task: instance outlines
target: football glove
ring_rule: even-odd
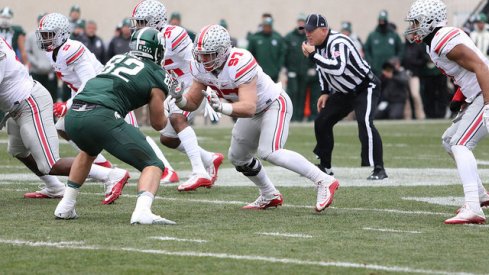
[[[60,118],[66,115],[68,109],[66,103],[67,102],[57,102],[53,104],[53,112],[56,117]]]

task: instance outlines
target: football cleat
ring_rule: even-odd
[[[70,203],[66,203],[63,199],[58,204],[55,210],[54,214],[57,220],[58,219],[65,219],[65,220],[78,218],[78,217],[75,210],[75,205]]]
[[[101,162],[93,163],[96,165],[108,168],[112,168],[113,166],[111,162],[107,160],[105,162]]]
[[[166,168],[165,168],[162,174],[162,176],[160,180],[160,183],[164,184],[171,183],[175,183],[179,182],[179,178],[176,172],[173,170]]]
[[[379,167],[374,169],[369,177],[367,177],[367,180],[382,180],[388,178],[388,177],[384,168]]]
[[[170,225],[174,225],[177,223],[175,222],[161,217],[161,216],[153,214],[150,210],[146,211],[143,211],[133,212],[130,223],[133,224],[151,224]]]
[[[213,183],[211,179],[208,175],[196,174],[192,174],[188,180],[182,184],[180,184],[177,188],[178,191],[192,191],[200,187],[212,188]]]
[[[109,174],[108,180],[104,184],[106,188],[104,201],[103,199],[102,204],[110,204],[117,200],[122,193],[122,190],[130,177],[129,172],[125,170],[117,168],[113,168],[113,169]]]
[[[224,159],[224,158],[223,154],[219,153],[214,153],[212,159],[212,163],[207,169],[209,175],[210,175],[212,183],[214,184],[216,182],[218,175],[218,170]]]
[[[270,207],[277,207],[282,205],[283,203],[283,198],[282,194],[278,193],[279,194],[274,194],[268,197],[268,196],[261,195],[253,202],[241,208],[244,209],[251,209],[262,210],[266,209]]]
[[[464,205],[460,210],[456,216],[451,218],[444,221],[445,224],[484,224],[486,219],[484,213],[481,211],[475,211],[471,209],[466,205]]]
[[[58,198],[62,198],[64,193],[64,186],[58,190],[51,190],[45,187],[40,190],[34,192],[26,193],[24,194],[24,198],[39,199],[47,199]]]
[[[339,188],[339,184],[338,180],[334,180],[331,184],[326,184],[325,180],[324,180],[317,182],[317,200],[315,209],[317,212],[321,212],[332,204],[336,190]]]
[[[489,205],[489,195],[487,192],[485,193],[479,197],[480,205],[482,207],[488,207]],[[454,212],[457,214],[462,210],[463,206],[459,208]]]

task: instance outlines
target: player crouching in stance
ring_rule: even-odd
[[[164,164],[157,156],[144,135],[136,128],[126,123],[123,118],[128,112],[148,103],[151,124],[154,129],[159,131],[164,128],[167,120],[164,111],[163,103],[169,90],[167,74],[159,65],[164,54],[164,47],[161,39],[161,35],[157,30],[150,28],[143,28],[132,35],[130,44],[131,51],[123,55],[116,55],[108,62],[101,73],[87,82],[82,92],[77,94],[74,98],[72,107],[66,115],[66,132],[81,150],[75,159],[69,176],[65,195],[58,205],[54,213],[57,218],[66,219],[72,219],[77,217],[75,210],[76,200],[79,193],[79,189],[84,182],[88,174],[88,168],[93,162],[98,154],[104,149],[119,159],[141,171],[137,189],[138,193],[137,203],[131,218],[131,224],[175,224],[175,222],[163,218],[152,213],[151,206],[159,186]]]
[[[313,181],[317,187],[317,196],[316,211],[320,212],[328,207],[333,201],[334,194],[339,185],[335,178],[324,173],[300,154],[283,148],[286,141],[293,107],[287,94],[265,74],[251,54],[246,50],[231,47],[230,37],[226,29],[218,25],[210,25],[203,28],[195,40],[193,51],[195,61],[191,64],[191,71],[194,77],[192,85],[185,94],[177,93],[172,94],[178,107],[191,111],[198,108],[205,96],[204,92],[208,86],[214,90],[209,96],[212,107],[218,112],[238,118],[232,130],[232,138],[228,156],[237,171],[241,172],[257,185],[260,190],[260,195],[255,201],[245,206],[244,209],[264,209],[274,206],[282,205],[283,197],[273,184],[265,172],[259,159],[266,160],[275,165],[280,166],[295,172]],[[219,98],[223,98],[231,103],[222,103]]]
[[[441,0],[419,0],[413,3],[406,19],[409,23],[409,27],[405,34],[410,41],[427,44],[430,57],[440,70],[453,79],[454,83],[459,86],[466,99],[466,106],[442,136],[442,142],[449,155],[453,157],[464,189],[465,205],[457,211],[457,215],[444,221],[448,224],[485,223],[485,216],[480,206],[489,204],[489,197],[482,183],[477,170],[477,162],[471,150],[488,134],[489,118],[489,60],[478,49],[467,35],[461,29],[445,26],[447,21],[447,7]],[[483,128],[483,122],[487,124]]]

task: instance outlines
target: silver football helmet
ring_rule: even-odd
[[[71,33],[71,25],[67,17],[61,14],[57,13],[50,13],[41,18],[38,28],[36,31],[37,42],[40,49],[48,51],[52,51],[57,48],[64,44],[69,38]]]
[[[410,24],[404,34],[410,42],[421,43],[423,39],[427,36],[437,27],[444,27],[447,23],[447,6],[440,0],[418,0],[413,3],[405,20]]]
[[[145,27],[152,27],[160,30],[167,25],[166,7],[160,2],[156,0],[143,0],[134,7],[131,19],[132,25],[133,28],[138,29]]]
[[[221,67],[228,58],[231,48],[231,42],[229,33],[225,28],[219,25],[209,25],[204,27],[196,37],[194,42],[193,55],[195,60],[203,65],[207,71],[213,71]]]
[[[0,10],[0,28],[4,28],[5,29],[10,28],[12,24],[13,12],[9,7],[4,7],[4,8]]]

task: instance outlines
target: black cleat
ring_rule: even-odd
[[[372,174],[366,179],[369,180],[382,180],[388,178],[388,177],[384,168],[375,168],[372,172]]]

